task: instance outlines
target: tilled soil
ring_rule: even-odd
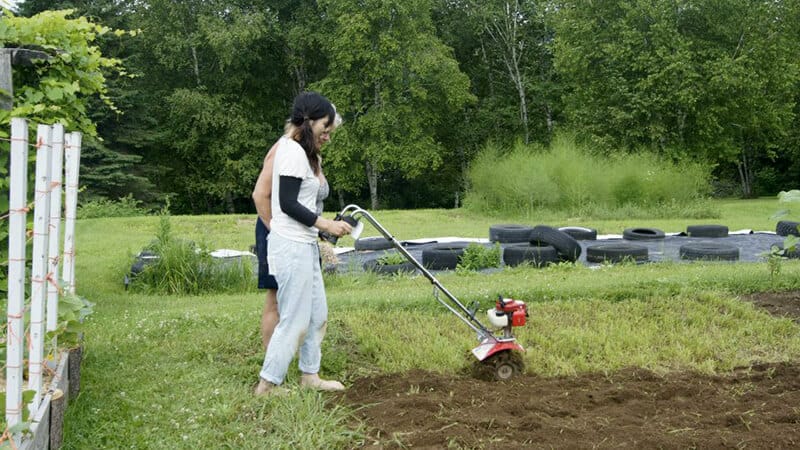
[[[673,373],[663,376],[645,370],[633,368],[609,374],[589,374],[573,377],[544,378],[535,376],[521,376],[509,382],[486,382],[466,376],[452,376],[416,370],[402,374],[376,376],[357,380],[339,399],[357,410],[357,416],[368,428],[367,448],[476,448],[499,449],[537,448],[693,448],[800,448],[800,363],[779,363],[740,368],[725,376],[709,376],[693,373]],[[800,320],[800,292],[755,295],[747,298],[771,312]]]
[[[787,291],[789,292],[765,293],[761,293],[745,296],[744,300],[753,302],[757,306],[761,307],[774,316],[790,318],[796,322],[800,323],[800,291]]]

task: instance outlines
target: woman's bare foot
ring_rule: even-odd
[[[275,395],[279,396],[284,395],[288,392],[284,387],[279,386],[260,378],[259,383],[256,387],[254,392],[256,396],[270,396]]]
[[[337,381],[331,380],[324,380],[320,378],[318,374],[303,374],[301,377],[300,384],[302,387],[325,391],[342,391],[346,389],[343,384]]]

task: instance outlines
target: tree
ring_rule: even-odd
[[[486,126],[493,138],[511,142],[518,138],[527,141],[547,142],[552,134],[559,107],[559,92],[555,77],[552,49],[553,31],[549,24],[553,9],[548,1],[494,0],[479,2],[472,0],[438,0],[436,11],[436,23],[443,40],[453,48],[462,69],[469,75],[473,91],[478,97],[478,111],[475,118],[478,122],[489,120]]]
[[[157,196],[156,188],[147,177],[146,165],[142,164],[142,157],[136,153],[137,142],[126,144],[126,131],[136,127],[128,113],[133,107],[137,93],[130,88],[131,76],[124,72],[106,74],[107,96],[114,99],[113,108],[99,98],[89,97],[86,106],[87,114],[96,125],[97,136],[87,136],[82,143],[81,181],[86,190],[81,196],[82,201],[98,198],[118,199],[132,193],[138,200],[153,201]],[[114,29],[132,29],[130,18],[132,0],[64,0],[56,2],[37,0],[28,0],[20,4],[18,11],[21,16],[30,17],[48,10],[67,9],[73,10],[72,17],[81,16]],[[135,49],[139,39],[134,35],[106,33],[96,37],[95,44],[104,56],[125,62]]]
[[[323,0],[320,5],[333,24],[330,39],[323,44],[330,61],[326,78],[313,86],[333,99],[346,121],[346,134],[338,135],[325,151],[326,163],[336,168],[332,173],[333,185],[355,190],[365,172],[372,209],[379,207],[379,184],[385,172],[392,169],[399,170],[410,180],[427,169],[442,165],[443,148],[437,140],[437,130],[460,118],[456,113],[475,99],[469,92],[469,80],[459,69],[451,50],[435,37],[431,16],[431,3],[427,0],[396,1],[360,0]],[[352,172],[358,165],[360,174]]]
[[[793,117],[793,91],[797,82],[796,40],[790,37],[784,2],[755,2],[744,0],[719,0],[704,2],[644,1],[604,1],[577,0],[562,2],[556,22],[556,66],[566,86],[566,113],[575,128],[584,130],[603,147],[651,147],[678,157],[688,155],[701,157],[721,165],[735,164],[739,168],[743,195],[752,194],[753,160],[771,157]]]
[[[280,136],[283,121],[289,109],[293,83],[286,70],[286,56],[276,13],[259,2],[242,2],[235,6],[223,1],[185,1],[152,0],[137,7],[133,15],[143,31],[142,45],[131,59],[141,74],[133,87],[143,95],[136,114],[148,128],[141,153],[150,166],[160,168],[151,175],[161,190],[175,194],[171,204],[175,212],[233,212],[251,207],[249,196],[269,142]]]

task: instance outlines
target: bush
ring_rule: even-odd
[[[610,156],[599,156],[579,146],[569,137],[556,137],[549,149],[517,143],[510,152],[504,152],[494,144],[489,144],[474,161],[469,171],[470,188],[464,202],[465,207],[479,213],[534,217],[536,211],[543,209],[579,213],[596,210],[618,217],[627,217],[631,209],[641,209],[648,213],[672,206],[670,212],[688,211],[691,217],[711,217],[715,215],[705,200],[711,191],[709,167],[695,162],[683,162],[679,165],[644,151],[633,154],[622,153]]]
[[[94,200],[87,201],[79,205],[77,209],[77,218],[82,219],[109,217],[130,217],[147,215],[148,211],[140,206],[142,202],[133,198],[132,194],[128,194],[127,196],[114,200],[102,198]]]
[[[499,267],[501,258],[501,245],[498,243],[491,247],[487,247],[476,243],[470,243],[459,258],[459,262],[456,268],[457,272],[477,271],[486,268]]]

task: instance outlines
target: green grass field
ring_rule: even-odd
[[[298,390],[284,399],[257,399],[251,395],[263,357],[258,330],[264,293],[196,296],[149,296],[124,292],[122,278],[134,254],[152,240],[158,228],[158,217],[80,220],[77,230],[77,292],[97,304],[87,325],[81,395],[67,410],[64,448],[97,448],[350,448],[359,444],[364,433],[350,420],[349,411],[332,403],[325,395]],[[526,371],[544,376],[567,375],[591,371],[610,372],[629,365],[661,372],[689,369],[714,374],[757,361],[788,361],[800,358],[800,330],[791,320],[774,318],[736,297],[749,292],[800,289],[800,262],[784,260],[780,275],[773,277],[765,263],[618,265],[592,270],[582,266],[562,265],[541,269],[520,267],[491,274],[444,274],[438,279],[465,303],[477,300],[487,309],[498,293],[530,302],[530,320],[517,336],[525,347]],[[422,277],[382,278],[370,274],[327,277],[330,323],[323,349],[323,375],[349,382],[363,375],[417,368],[446,373],[457,373],[472,361],[465,353],[476,343],[474,334],[433,299],[429,282]],[[619,233],[628,226],[657,227],[667,231],[682,231],[688,224],[719,223],[735,229],[774,230],[775,199],[745,201],[715,201],[721,217],[708,220],[600,221],[582,217],[482,217],[460,210],[376,211],[374,216],[401,240],[440,236],[488,237],[488,226],[499,223],[578,225],[597,228],[602,233]],[[218,248],[247,249],[253,240],[254,216],[173,216],[171,225],[176,234]],[[298,372],[293,366],[286,382],[296,388]],[[344,247],[353,244],[349,238],[339,241]],[[368,227],[364,235],[379,234]]]

